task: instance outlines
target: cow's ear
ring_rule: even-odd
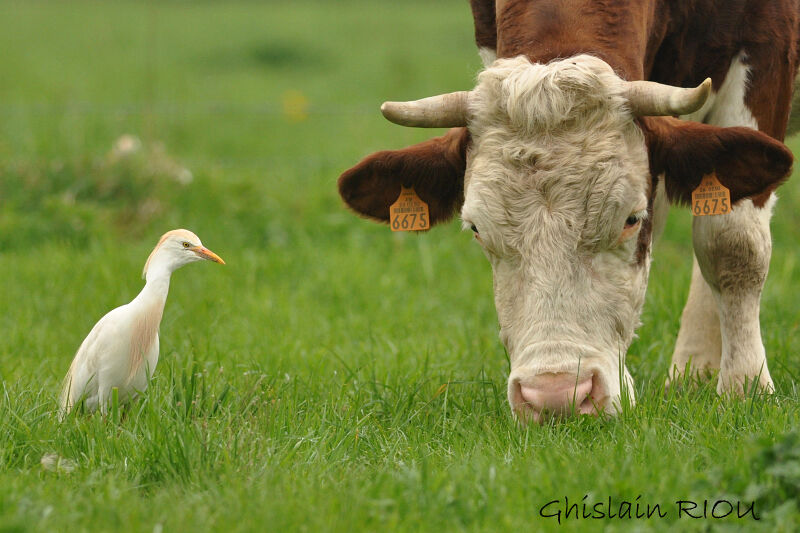
[[[672,202],[687,204],[691,202],[692,191],[697,188],[704,175],[714,172],[721,183],[730,190],[731,202],[735,203],[744,198],[751,198],[757,206],[763,205],[770,195],[790,174],[794,156],[783,143],[761,132],[746,127],[732,127],[726,128],[662,117],[639,118],[639,123],[645,135],[649,156],[651,172],[654,178],[664,174],[667,193]]]
[[[413,187],[420,198],[428,204],[431,225],[448,220],[463,203],[464,178],[466,163],[466,150],[470,139],[467,128],[453,128],[445,135],[399,150],[378,152],[368,156],[355,166],[342,174],[338,181],[339,193],[348,206],[361,215],[383,222],[389,222],[389,208],[397,200],[402,186]]]

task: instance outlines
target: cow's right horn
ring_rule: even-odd
[[[385,118],[394,123],[405,126],[435,128],[463,127],[467,125],[468,104],[470,95],[470,91],[460,91],[407,102],[385,102],[381,107],[381,111]]]
[[[632,110],[636,116],[658,116],[671,115],[676,116],[690,114],[700,109],[709,97],[712,86],[712,80],[708,78],[695,88],[681,88],[649,81],[637,81],[627,82],[624,95],[628,100]]]

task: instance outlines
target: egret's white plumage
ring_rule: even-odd
[[[198,237],[188,230],[178,229],[164,234],[148,258],[143,273],[146,283],[140,293],[129,303],[112,310],[100,319],[80,346],[65,377],[60,403],[62,417],[82,400],[88,412],[98,408],[105,414],[109,404],[112,389],[117,387],[119,402],[124,402],[136,396],[138,392],[144,391],[158,361],[159,349],[158,331],[169,287],[170,277],[175,270],[188,263],[205,259],[225,264],[221,258],[203,246]]]

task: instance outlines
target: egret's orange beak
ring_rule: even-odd
[[[224,260],[216,254],[210,250],[202,246],[198,246],[191,248],[195,253],[204,259],[210,260],[221,264],[225,264]]]

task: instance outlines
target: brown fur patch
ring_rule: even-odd
[[[652,177],[664,173],[666,190],[671,201],[686,204],[691,201],[691,193],[699,184],[703,176],[715,172],[723,185],[730,189],[731,201],[735,203],[743,198],[752,198],[755,204],[761,207],[775,188],[789,177],[793,161],[793,155],[785,145],[762,132],[742,127],[725,128],[668,118],[647,117],[639,120],[647,142]]]
[[[528,56],[533,62],[546,63],[555,59],[571,57],[583,53],[594,55],[604,60],[614,67],[620,75],[628,79],[643,79],[643,58],[647,42],[646,33],[650,6],[649,1],[633,0],[540,0],[536,1],[508,0],[497,18],[498,57]]]
[[[734,57],[744,50],[751,70],[751,86],[745,101],[758,122],[760,130],[780,140],[784,137],[789,116],[793,82],[797,74],[800,43],[800,7],[797,0],[683,0],[679,2],[671,0],[508,0],[497,17],[497,57],[528,56],[532,61],[544,63],[582,53],[593,54],[605,60],[625,79],[645,79],[682,87],[696,86],[707,77],[711,77],[715,88],[721,86]]]
[[[422,200],[429,204],[431,225],[448,220],[463,203],[464,176],[466,164],[466,151],[469,140],[469,134],[466,128],[453,128],[445,135],[399,150],[378,152],[367,157],[355,166],[342,174],[338,182],[340,195],[350,208],[362,215],[383,222],[389,222],[389,207],[399,197],[401,185],[412,186]]]
[[[496,50],[497,42],[497,33],[495,21],[495,4],[494,0],[470,0],[474,23],[475,31],[475,38],[477,46]]]
[[[715,87],[719,87],[725,79],[732,59],[742,51],[746,53],[746,62],[751,68],[750,87],[745,102],[757,121],[760,130],[778,139],[783,139],[789,114],[792,84],[797,72],[800,37],[800,7],[797,0],[688,0],[673,2],[665,0],[646,0],[655,3],[660,13],[654,20],[664,34],[651,41],[649,58],[645,65],[645,72],[651,80],[681,86],[695,86],[707,77],[711,77]]]

